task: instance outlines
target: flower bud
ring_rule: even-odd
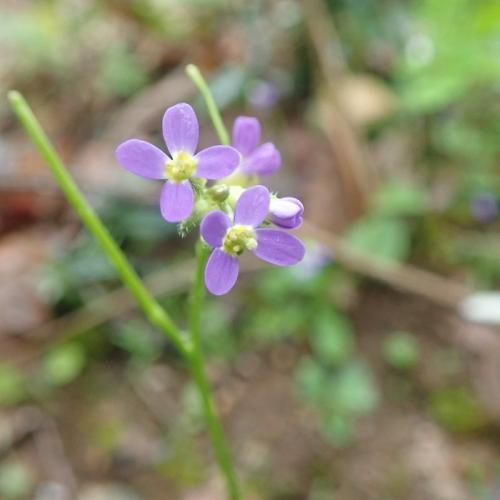
[[[270,203],[271,222],[280,227],[288,229],[293,229],[299,227],[303,221],[304,206],[298,199],[291,197],[287,197],[283,198],[273,198]]]
[[[228,186],[224,184],[217,184],[213,186],[212,186],[208,191],[212,199],[217,202],[222,202],[226,200],[228,198],[230,191]]]

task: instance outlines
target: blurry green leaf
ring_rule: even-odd
[[[361,363],[354,363],[342,369],[327,390],[324,397],[327,398],[327,402],[330,407],[332,412],[347,415],[351,414],[356,415],[366,414],[375,409],[379,401],[379,396],[377,388],[375,386],[372,373],[367,366]]]
[[[280,268],[278,269],[273,269],[259,276],[257,284],[257,293],[268,303],[281,303],[286,302],[289,294],[293,289],[297,282],[293,275],[285,268]]]
[[[297,390],[300,396],[309,401],[315,401],[319,399],[323,391],[327,376],[320,365],[312,358],[308,357],[300,361],[295,373],[295,381]]]
[[[390,334],[385,340],[383,346],[383,355],[387,363],[396,368],[404,370],[413,368],[418,362],[420,354],[420,351],[418,343],[415,337],[410,333],[401,331]]]
[[[237,347],[238,337],[233,330],[231,325],[229,313],[225,304],[219,302],[220,301],[208,301],[205,305],[202,318],[203,330],[202,339],[204,351],[208,357],[228,358],[237,352]]]
[[[52,350],[46,355],[43,364],[43,368],[44,374],[49,383],[56,385],[64,385],[75,379],[81,372],[85,366],[86,358],[86,354],[82,346],[76,343],[68,343]]]
[[[267,342],[279,340],[286,338],[296,333],[303,326],[306,319],[303,308],[294,301],[290,301],[277,307],[263,306],[254,311],[248,320],[248,324],[244,326],[251,331],[256,339],[263,340]]]
[[[129,200],[115,199],[109,199],[100,211],[100,213],[106,224],[112,227],[114,236],[119,239],[128,242],[137,243],[138,250],[144,247],[144,243],[151,243],[163,241],[178,236],[176,225],[166,225],[158,212],[156,205],[145,205],[138,203],[133,203]]]
[[[147,323],[140,321],[134,321],[121,324],[116,334],[112,336],[112,343],[127,351],[137,360],[144,362],[151,362],[158,358],[161,353],[160,337],[151,331],[150,327]]]
[[[407,43],[406,58],[401,61],[400,72],[402,98],[407,108],[415,112],[430,112],[439,110],[453,102],[464,97],[468,91],[479,84],[495,84],[500,74],[500,65],[496,52],[496,45],[500,31],[500,18],[488,14],[498,12],[490,7],[495,2],[475,0],[453,0],[453,6],[441,0],[423,0],[415,3],[420,26],[417,24]],[[428,54],[423,58],[422,50]],[[488,23],[483,22],[488,16]],[[428,48],[423,49],[422,44]]]
[[[27,394],[26,385],[26,381],[21,372],[12,366],[3,363],[0,367],[0,404],[5,405],[15,404],[25,399]]]
[[[91,440],[92,447],[96,447],[101,451],[108,452],[112,452],[118,449],[124,440],[127,430],[126,424],[117,418],[108,418],[106,420],[100,421],[96,425],[92,427]]]
[[[443,426],[447,429],[454,432],[461,433],[477,431],[483,428],[488,423],[489,419],[483,407],[472,391],[465,387],[456,387],[454,388],[446,388],[433,393],[430,400],[430,410],[433,417]]]
[[[396,216],[419,215],[425,212],[426,208],[426,196],[424,191],[419,187],[395,182],[391,182],[384,185],[377,192],[374,199],[374,210],[379,214],[386,216]]]
[[[443,107],[458,99],[466,90],[470,83],[468,79],[464,79],[457,75],[436,75],[428,76],[424,74],[420,77],[416,77],[407,83],[402,94],[402,98],[405,103],[408,111],[423,113],[430,112]]]
[[[13,48],[13,54],[18,54],[15,70],[23,76],[29,76],[42,69],[48,72],[58,72],[66,65],[66,58],[60,57],[59,49],[64,39],[63,34],[63,24],[55,9],[46,2],[39,2],[32,8],[19,11],[21,12],[0,11],[0,15],[2,19],[2,28],[0,32],[0,41],[4,44]]]
[[[243,66],[227,66],[218,70],[210,79],[209,85],[219,109],[224,109],[241,97],[248,75]]]
[[[204,426],[203,419],[203,407],[199,392],[194,383],[192,382],[188,382],[183,386],[182,397],[182,413],[180,423],[189,433],[198,433]]]
[[[122,97],[127,97],[145,85],[148,80],[148,74],[139,62],[135,54],[129,51],[125,47],[121,46],[111,46],[103,61],[100,78],[102,87],[113,96]]]
[[[379,256],[400,261],[408,257],[410,250],[410,240],[411,234],[408,226],[399,220],[387,218],[380,218],[369,216],[354,223],[349,229],[347,235],[348,241],[355,247],[362,251],[370,253]]]
[[[313,350],[316,356],[325,363],[336,365],[346,361],[352,354],[354,347],[354,334],[351,326],[347,318],[343,315],[335,310],[329,309],[321,313],[316,320],[313,327],[311,339]]]
[[[0,497],[6,499],[27,498],[34,485],[34,479],[28,467],[21,462],[13,461],[4,464],[0,466]]]
[[[323,423],[323,429],[326,436],[337,446],[342,447],[348,444],[354,436],[353,422],[352,418],[333,413],[333,414],[326,417]]]
[[[163,476],[167,477],[169,481],[178,486],[183,487],[195,485],[199,486],[203,482],[207,481],[208,472],[206,466],[201,457],[199,450],[193,438],[192,433],[176,429],[175,435],[169,436],[169,446],[165,455],[156,464],[156,470]]]

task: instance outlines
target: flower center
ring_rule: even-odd
[[[166,177],[172,181],[179,183],[189,179],[193,176],[196,171],[197,165],[197,160],[190,154],[184,151],[178,151],[173,156],[173,158],[168,160],[165,164],[165,171]]]
[[[243,225],[234,225],[228,229],[223,241],[223,248],[226,253],[233,256],[240,255],[246,250],[254,250],[257,246],[256,233],[251,226]]]

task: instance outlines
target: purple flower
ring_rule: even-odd
[[[271,221],[278,226],[287,229],[293,229],[299,227],[303,221],[304,206],[298,199],[291,197],[285,197],[283,198],[279,198],[271,199],[270,205]]]
[[[265,81],[261,80],[254,85],[250,92],[249,97],[249,101],[255,108],[267,110],[275,106],[279,99],[280,95],[279,89],[275,83],[269,81]]]
[[[279,266],[291,266],[304,259],[305,248],[302,242],[296,237],[283,230],[257,227],[262,223],[269,213],[270,195],[266,187],[262,186],[255,186],[244,191],[236,203],[233,221],[222,211],[213,211],[207,214],[201,224],[201,234],[204,240],[214,249],[208,260],[205,271],[205,283],[208,290],[215,295],[222,295],[230,291],[236,282],[239,271],[239,262],[238,258],[245,250],[249,250],[260,259]]]
[[[300,280],[306,281],[311,279],[318,275],[333,259],[331,254],[326,247],[316,243],[311,243],[308,247],[305,257],[293,270],[293,274]]]
[[[242,157],[240,166],[241,172],[247,175],[269,175],[278,170],[281,165],[281,157],[280,153],[271,141],[260,145],[261,135],[261,128],[258,120],[252,117],[240,116],[235,120],[232,135],[232,145],[241,153]]]
[[[488,192],[480,193],[474,197],[471,204],[471,208],[473,216],[477,221],[482,223],[491,222],[497,218],[499,214],[499,206],[498,201],[495,195]]]
[[[210,180],[218,180],[231,174],[237,167],[240,161],[240,155],[233,147],[220,145],[209,147],[195,154],[198,143],[199,133],[199,125],[195,112],[191,106],[185,103],[181,103],[167,109],[164,115],[162,124],[163,134],[170,156],[149,142],[137,139],[128,140],[118,146],[115,153],[118,161],[124,168],[137,175],[151,179],[161,179],[166,181],[161,193],[160,206],[162,216],[169,222],[178,222],[190,216],[194,205],[194,194],[191,178],[204,178]]]

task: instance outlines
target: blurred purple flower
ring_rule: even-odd
[[[331,253],[327,248],[322,245],[316,243],[312,243],[308,245],[305,257],[293,270],[294,275],[300,280],[306,281],[315,277],[333,260]]]
[[[490,222],[497,218],[499,214],[499,205],[496,196],[491,193],[485,192],[477,195],[473,198],[471,205],[471,209],[473,216],[477,221],[482,222]]]
[[[115,153],[118,161],[123,167],[135,174],[146,178],[166,180],[160,199],[160,207],[162,216],[169,222],[179,222],[190,216],[194,205],[194,194],[191,179],[196,177],[211,180],[218,180],[231,174],[237,167],[240,161],[240,155],[233,147],[220,145],[209,147],[195,154],[198,143],[199,133],[199,125],[195,112],[191,106],[185,103],[181,103],[167,109],[164,115],[162,124],[163,134],[170,156],[149,142],[137,139],[129,139],[118,146]]]
[[[280,93],[277,85],[269,81],[261,80],[254,85],[250,91],[248,99],[251,104],[256,108],[265,110],[274,107],[278,101],[280,96]]]
[[[244,191],[236,203],[233,221],[222,211],[213,211],[207,214],[201,224],[201,234],[206,243],[215,249],[208,260],[205,271],[205,283],[208,290],[215,295],[223,295],[230,291],[236,282],[239,271],[239,262],[238,258],[245,250],[249,250],[262,260],[280,266],[291,266],[302,260],[305,253],[305,248],[302,242],[296,237],[282,230],[258,227],[265,219],[269,213],[270,195],[266,187],[258,185]]]
[[[270,206],[271,222],[280,227],[287,229],[294,229],[298,227],[302,224],[303,220],[304,207],[301,201],[293,197],[286,197],[282,198],[271,199]]]
[[[253,117],[240,116],[234,122],[232,134],[232,144],[242,155],[240,167],[242,173],[248,175],[269,175],[274,173],[281,165],[281,155],[273,143],[269,142],[260,145],[261,135],[261,129],[259,121]]]

